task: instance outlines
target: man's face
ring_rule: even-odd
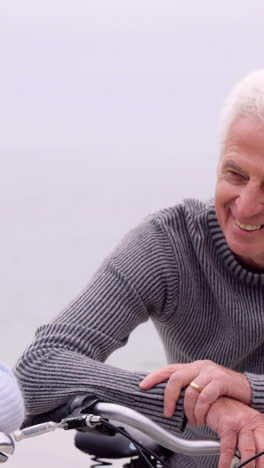
[[[264,269],[264,144],[264,122],[254,117],[244,117],[240,116],[233,122],[229,130],[224,148],[219,163],[215,195],[216,211],[219,223],[224,234],[229,247],[241,260],[245,265],[258,269]]]

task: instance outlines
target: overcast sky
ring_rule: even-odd
[[[207,1],[103,0],[37,0],[0,0],[0,103],[1,149],[46,149],[79,150],[90,154],[94,152],[133,151],[135,156],[155,149],[165,153],[172,152],[176,157],[182,152],[194,152],[206,150],[214,143],[217,114],[223,98],[233,82],[252,69],[262,67],[263,21],[264,7],[262,1],[224,0],[217,2]]]

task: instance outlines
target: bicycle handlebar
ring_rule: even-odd
[[[170,432],[164,429],[154,422],[145,416],[129,408],[120,405],[108,403],[102,403],[100,402],[95,404],[93,411],[95,414],[106,418],[110,418],[139,430],[150,437],[157,443],[166,448],[174,452],[189,455],[219,455],[220,451],[220,445],[219,441],[213,440],[203,440],[195,441],[187,440],[179,436],[174,435]]]
[[[151,438],[154,442],[175,453],[179,453],[185,455],[206,455],[219,455],[220,451],[220,442],[216,440],[187,440],[164,429],[156,423],[147,417],[136,411],[121,405],[98,401],[95,396],[83,395],[71,400],[68,405],[64,405],[65,417],[58,422],[50,421],[35,425],[27,427],[14,433],[12,438],[0,432],[0,454],[7,458],[7,455],[12,453],[14,448],[14,441],[18,442],[24,438],[36,436],[51,431],[58,428],[62,429],[95,428],[100,424],[100,419],[107,418],[125,424],[140,431]],[[9,437],[10,446],[9,450],[6,437]],[[237,459],[235,456],[232,466],[235,466]],[[41,415],[43,421],[45,415]],[[71,415],[69,412],[69,407],[71,410]],[[2,461],[0,456],[0,463]]]

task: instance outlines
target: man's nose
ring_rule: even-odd
[[[255,185],[249,183],[241,189],[239,196],[236,201],[236,217],[242,221],[247,222],[247,219],[251,219],[260,215],[264,217],[264,189]]]

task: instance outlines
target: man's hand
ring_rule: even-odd
[[[236,447],[239,449],[241,457],[241,463],[245,461],[260,452],[264,450],[264,414],[260,413],[248,406],[231,398],[221,397],[211,406],[207,415],[206,420],[207,425],[218,434],[220,441],[221,451],[218,468],[230,468]],[[264,468],[264,456],[261,456],[253,462],[247,465],[247,468]]]
[[[140,384],[141,390],[147,390],[164,381],[168,380],[164,395],[164,415],[168,417],[172,416],[175,410],[177,400],[183,387],[187,387],[184,399],[184,408],[187,419],[191,425],[206,425],[206,416],[212,404],[221,396],[228,396],[249,405],[251,398],[251,392],[250,385],[245,375],[223,367],[209,360],[200,360],[187,364],[172,364],[168,366],[157,370],[146,376]],[[203,389],[200,392],[189,385],[192,381]]]

